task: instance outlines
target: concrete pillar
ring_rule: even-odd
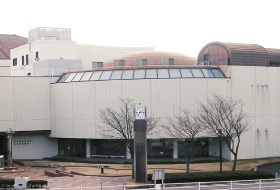
[[[178,159],[178,140],[175,139],[173,142],[173,159]]]
[[[126,146],[126,159],[131,159],[131,154],[129,150],[128,146]]]
[[[91,140],[90,139],[86,139],[86,158],[90,158],[91,152]]]

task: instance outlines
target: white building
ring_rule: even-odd
[[[100,110],[108,107],[115,109],[119,106],[119,98],[129,98],[146,106],[148,115],[153,115],[161,119],[158,127],[167,122],[167,117],[172,117],[179,109],[186,107],[194,111],[198,102],[205,102],[213,93],[236,99],[242,99],[245,110],[251,122],[251,128],[242,135],[238,159],[280,156],[279,136],[280,103],[279,99],[280,89],[280,70],[277,66],[280,61],[277,50],[266,49],[258,45],[219,43],[211,43],[204,46],[198,56],[198,61],[201,65],[196,65],[196,59],[178,54],[161,52],[139,53],[118,58],[104,63],[104,68],[99,68],[88,70],[67,72],[60,77],[0,77],[0,95],[0,154],[4,152],[6,140],[5,133],[10,127],[15,131],[13,142],[13,159],[35,159],[60,155],[70,155],[88,157],[92,155],[126,155],[126,150],[123,141],[116,139],[115,143],[121,148],[117,149],[106,146],[107,140],[101,134]],[[178,143],[162,130],[158,133],[148,136],[148,157],[159,157],[163,156],[176,158],[184,155],[176,145]],[[214,156],[219,156],[218,140],[205,134],[196,144],[201,148],[197,155]],[[233,157],[224,145],[223,150],[223,157],[231,160]],[[87,60],[98,61],[102,59],[93,60],[93,56]]]
[[[11,67],[11,76],[25,76],[29,75],[34,76],[58,76],[67,71],[86,69],[91,69],[97,67],[97,64],[102,65],[104,62],[124,55],[146,51],[152,51],[155,49],[151,47],[111,47],[91,45],[85,45],[79,44],[71,39],[71,29],[59,28],[50,28],[40,27],[29,31],[28,44],[19,47],[11,50],[11,59],[10,63]]]
[[[21,46],[25,44],[27,44],[27,39],[19,36],[14,35],[10,35],[0,34],[0,76],[9,76],[11,75],[10,56],[10,50],[19,46]]]

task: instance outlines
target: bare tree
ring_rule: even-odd
[[[98,126],[100,127],[102,136],[108,139],[122,139],[126,141],[126,146],[132,158],[132,179],[134,176],[134,158],[133,160],[134,152],[134,146],[133,142],[134,136],[134,110],[135,104],[132,99],[128,98],[124,99],[120,99],[120,105],[117,110],[114,110],[110,108],[104,108],[106,109],[100,111],[100,115],[101,119],[103,125]],[[146,119],[147,121],[147,134],[154,132],[159,119],[152,116]]]
[[[241,100],[234,100],[230,98],[226,98],[214,94],[212,99],[208,99],[208,103],[201,103],[199,106],[199,114],[197,118],[204,127],[213,135],[218,135],[216,132],[217,128],[222,130],[223,140],[234,157],[233,168],[232,166],[232,171],[235,171],[237,162],[237,158],[240,142],[240,138],[243,133],[249,129],[249,123],[243,109],[243,105]]]
[[[198,123],[195,118],[190,113],[187,109],[184,109],[178,114],[173,117],[175,118],[169,118],[168,121],[168,125],[163,126],[166,131],[166,133],[170,135],[172,137],[183,143],[185,149],[186,157],[186,171],[189,172],[190,168],[190,162],[193,157],[195,150],[195,143],[198,136],[200,132],[204,130]]]

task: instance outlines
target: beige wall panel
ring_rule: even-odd
[[[58,154],[58,146],[57,139],[48,138],[42,135],[24,135],[18,136],[14,135],[12,140],[13,144],[12,155],[13,153],[13,159],[42,159],[46,157],[50,157],[55,156]]]
[[[95,82],[74,82],[73,85],[73,119],[76,120],[92,120],[95,116],[95,93],[96,95],[95,88]]]
[[[74,137],[77,138],[88,138],[90,139],[94,137],[98,137],[99,134],[96,134],[95,135],[97,126],[95,126],[95,120],[91,119],[84,119],[80,120],[74,120]]]
[[[11,127],[14,131],[14,121],[12,120],[0,120],[0,132],[5,132],[9,130]]]
[[[278,156],[279,154],[278,149],[278,130],[276,126],[277,126],[278,121],[278,117],[276,116],[258,116],[256,120],[257,124],[257,129],[261,130],[258,133],[256,130],[256,156],[257,158],[262,157],[269,157]]]
[[[72,108],[72,83],[59,83],[55,85],[55,100],[54,105],[55,103],[56,116],[56,120],[63,120],[63,119],[67,120],[72,119],[73,115]]]
[[[3,122],[9,121],[13,121],[14,119],[14,109],[13,104],[14,106],[13,97],[13,78],[11,77],[0,77],[0,88],[1,86],[0,95],[0,121],[5,121]]]
[[[255,95],[256,91],[255,86],[255,77],[256,68],[254,67],[240,66],[232,66],[231,69],[231,77],[232,75],[231,82],[231,88],[232,98],[235,99],[241,99],[244,103],[244,110],[248,115],[253,116],[255,115],[255,103],[256,99]],[[246,77],[246,78],[243,77],[247,76]]]
[[[278,76],[279,69],[277,68],[261,67],[256,67],[256,115],[259,116],[264,115],[262,116],[271,115],[278,115],[278,93],[279,91],[278,86],[279,84],[274,81],[278,81],[279,75]]]
[[[248,116],[248,121],[250,121],[249,128],[248,126],[248,131],[244,132],[241,136],[240,148],[239,149],[238,158],[241,159],[255,158],[256,156],[256,147],[255,149],[256,141],[256,132],[255,128],[256,124],[255,117],[251,117],[253,116],[249,117]]]
[[[202,79],[196,78],[197,79],[190,78],[186,78],[188,79],[181,79],[181,107],[189,109],[190,111],[194,111],[197,110],[197,106],[202,100],[202,102],[206,101],[206,100],[208,96],[208,87],[207,89],[208,83],[208,79],[200,78]]]
[[[74,138],[74,129],[73,124],[74,126],[73,120],[57,119],[56,122],[56,129],[54,134],[52,130],[51,137],[68,138]]]

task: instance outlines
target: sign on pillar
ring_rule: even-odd
[[[146,108],[145,106],[137,105],[135,109],[134,133],[134,174],[135,182],[140,183],[146,183],[147,181],[147,135],[146,130],[147,132],[146,113]]]

